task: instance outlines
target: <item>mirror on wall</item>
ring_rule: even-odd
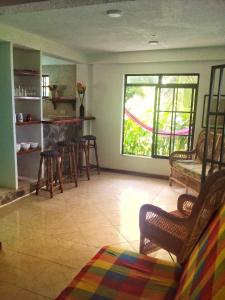
[[[76,116],[76,99],[75,95],[76,69],[76,63],[60,58],[54,57],[43,53],[42,58],[42,88],[43,110],[43,118],[62,117],[72,117]]]

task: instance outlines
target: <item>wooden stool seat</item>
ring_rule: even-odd
[[[92,135],[85,135],[81,138],[85,139],[85,141],[89,141],[87,140],[92,141],[96,140],[96,136]]]
[[[69,167],[70,179],[74,178],[75,185],[77,188],[78,183],[77,182],[77,161],[76,157],[77,149],[77,144],[71,141],[59,141],[58,143],[59,151],[62,157],[62,166],[63,172],[64,170],[66,175],[68,173],[65,171],[66,167],[67,158],[69,162]]]
[[[88,158],[90,168],[96,168],[98,173],[99,174],[100,174],[100,170],[98,157],[97,146],[96,140],[96,136],[92,135],[86,135],[82,136],[82,139],[85,139],[85,143],[87,148]],[[95,159],[96,163],[94,164],[90,164],[90,150],[93,149],[95,154]]]
[[[40,153],[40,156],[43,157],[47,158],[48,157],[52,157],[57,158],[55,157],[60,157],[60,153],[58,151],[52,150],[46,150],[48,151],[44,151]]]
[[[42,169],[42,165],[45,159],[46,173],[46,187],[47,189],[50,193],[51,199],[53,196],[53,173],[55,178],[55,182],[57,182],[57,178],[59,180],[59,184],[61,192],[62,194],[63,192],[62,176],[61,169],[61,156],[59,152],[54,150],[48,150],[40,153],[41,158],[40,160],[40,164],[38,174],[38,180],[36,186],[36,196],[39,193]],[[55,173],[54,171],[55,168]]]

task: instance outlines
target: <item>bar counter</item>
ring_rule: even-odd
[[[57,147],[57,143],[60,141],[65,140],[70,141],[74,139],[75,137],[80,136],[83,134],[83,123],[87,121],[90,121],[95,120],[95,117],[89,116],[87,116],[83,118],[69,117],[64,117],[46,118],[42,120],[44,133],[44,150],[56,149]]]
[[[55,125],[66,124],[79,124],[83,122],[83,121],[94,120],[95,120],[95,117],[89,116],[87,116],[83,118],[66,117],[48,118],[43,119],[42,122],[44,124],[51,124]]]

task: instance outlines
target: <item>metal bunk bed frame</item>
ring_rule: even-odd
[[[203,163],[202,168],[201,184],[203,184],[208,174],[213,173],[214,170],[219,170],[225,167],[224,147],[225,141],[224,142],[225,136],[225,103],[223,95],[225,90],[225,78],[224,74],[225,64],[221,65],[212,66],[211,73],[209,95],[207,111],[206,122],[206,135],[204,147]],[[212,151],[211,153],[208,153],[209,137],[209,132],[213,132]],[[210,167],[209,172],[210,173],[206,174],[206,167],[209,163]],[[221,135],[218,150],[218,134]]]

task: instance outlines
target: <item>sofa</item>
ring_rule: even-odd
[[[199,134],[195,149],[191,151],[175,151],[169,156],[170,172],[169,182],[172,186],[173,181],[178,183],[185,187],[187,192],[189,188],[193,189],[194,191],[199,192],[200,190],[201,182],[202,164],[204,152],[205,138],[205,130],[202,130]],[[213,155],[215,161],[218,159],[220,150],[221,142],[221,133],[218,131],[215,140]],[[210,132],[208,137],[208,141],[207,158],[211,159],[212,155],[213,143],[214,137],[214,133]],[[210,170],[210,164],[206,164],[206,174],[208,174]]]
[[[120,300],[134,300],[138,299],[145,300],[150,299],[155,300],[159,300],[163,299],[168,300],[221,300],[225,299],[225,205],[223,204],[210,223],[193,250],[186,263],[182,265],[125,250],[110,246],[103,247],[82,269],[74,278],[70,284],[60,293],[56,300],[107,300],[113,299]]]

